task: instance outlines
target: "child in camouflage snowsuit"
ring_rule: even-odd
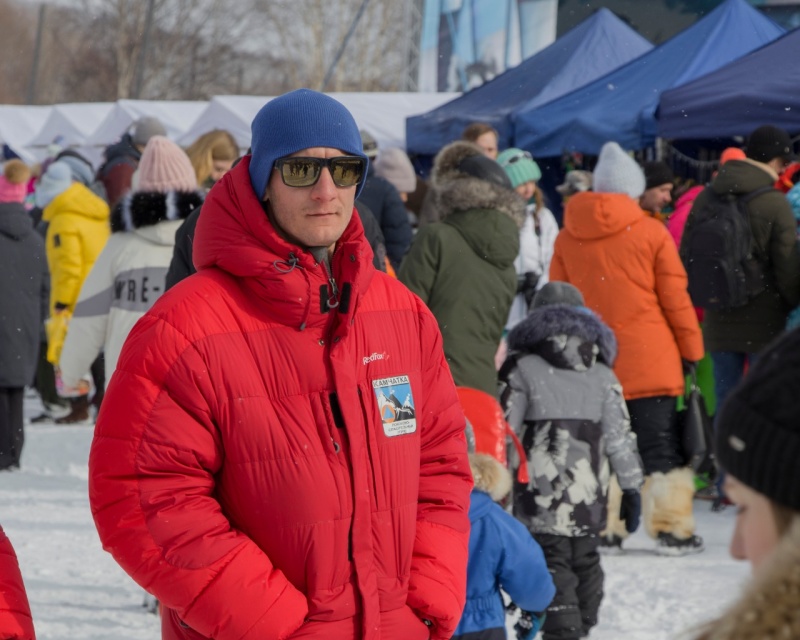
[[[530,483],[514,485],[513,514],[524,523],[542,548],[557,591],[547,611],[543,629],[543,640],[572,640],[585,637],[596,623],[603,594],[603,576],[598,553],[598,534],[605,526],[608,485],[612,468],[623,491],[621,516],[630,532],[637,528],[641,510],[638,492],[643,480],[641,463],[620,384],[611,368],[616,355],[616,340],[611,330],[583,305],[582,295],[574,286],[561,282],[550,282],[535,295],[531,314],[508,334],[509,356],[501,370],[501,401],[511,426],[521,438],[527,457]]]

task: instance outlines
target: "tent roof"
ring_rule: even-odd
[[[117,141],[133,122],[144,116],[155,116],[162,122],[170,139],[176,139],[190,127],[208,105],[206,101],[160,101],[138,100],[118,100],[104,120],[86,140],[86,144],[92,146],[105,146]]]
[[[506,145],[513,139],[512,114],[526,111],[557,98],[640,56],[653,48],[651,44],[607,9],[602,8],[549,46],[493,79],[436,109],[407,121],[407,142],[409,152],[432,155],[449,142],[459,138],[464,128],[471,122],[479,121],[491,124],[500,132],[501,146]]]
[[[54,105],[47,119],[34,137],[26,143],[28,147],[46,147],[58,136],[62,136],[64,140],[63,146],[81,146],[111,111],[115,103],[101,102],[95,103],[70,103]]]
[[[685,139],[744,136],[760,125],[767,123],[784,128],[793,134],[800,133],[800,65],[794,64],[800,47],[800,28],[714,72],[662,94],[659,109],[659,135],[666,138]]]
[[[404,124],[407,117],[424,112],[438,106],[460,94],[452,93],[417,93],[411,92],[365,93],[331,93],[327,94],[345,105],[352,114],[359,127],[369,131],[377,141],[380,147],[405,147]],[[242,149],[249,148],[251,136],[250,125],[260,108],[269,101],[272,97],[246,96],[215,96],[195,122],[177,141],[186,147],[203,134],[215,128],[224,128],[232,134]]]
[[[638,149],[653,145],[656,135],[655,112],[661,92],[669,88],[676,87],[717,69],[784,34],[783,29],[743,0],[727,0],[702,19],[663,44],[626,65],[565,96],[519,116],[516,122],[516,145],[530,150],[539,157],[560,156],[565,149],[596,154],[605,142],[612,140],[629,149]]]
[[[35,162],[35,156],[25,148],[32,137],[36,134],[46,121],[53,107],[49,106],[11,105],[0,105],[0,142],[7,144],[10,148],[27,162]]]

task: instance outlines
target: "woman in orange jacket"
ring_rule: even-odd
[[[687,290],[687,278],[673,240],[663,224],[645,215],[637,202],[646,184],[640,166],[615,143],[608,143],[602,148],[594,175],[594,192],[580,193],[571,198],[565,211],[564,228],[556,240],[550,275],[551,281],[567,281],[579,288],[589,306],[615,331],[620,351],[614,370],[621,383],[647,477],[643,493],[643,515],[647,532],[658,540],[657,551],[666,555],[681,555],[702,550],[702,540],[695,534],[692,512],[693,474],[684,464],[676,420],[676,398],[685,392],[683,367],[704,357],[702,336]]]

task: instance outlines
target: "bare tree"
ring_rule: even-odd
[[[21,7],[8,0],[0,0],[0,13],[4,17],[0,23],[0,103],[23,103],[26,96],[26,90],[32,69],[34,37],[37,11]]]

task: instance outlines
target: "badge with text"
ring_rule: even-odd
[[[373,380],[372,384],[376,397],[385,435],[391,437],[413,433],[416,431],[416,425],[414,402],[411,387],[408,376],[398,376]]]

